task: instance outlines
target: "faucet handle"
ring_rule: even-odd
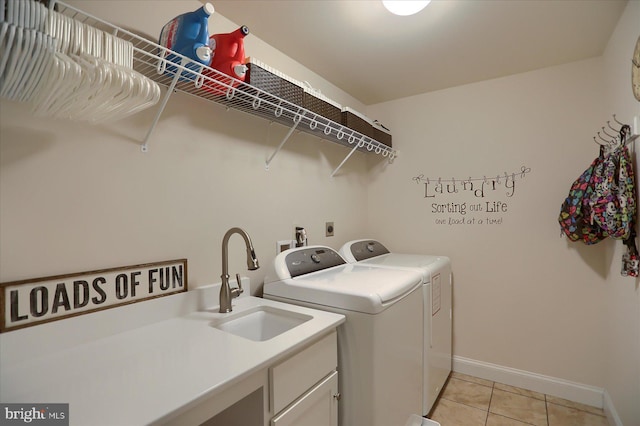
[[[241,284],[240,274],[238,273],[236,274],[237,288],[232,289],[231,292],[232,298],[237,298],[244,291]]]
[[[237,286],[241,293],[243,291],[241,283],[240,273],[236,273],[236,276]]]

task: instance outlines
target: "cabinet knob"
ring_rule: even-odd
[[[335,394],[333,396],[338,402],[341,398],[341,395],[339,392]]]

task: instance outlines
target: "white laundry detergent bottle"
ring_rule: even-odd
[[[188,58],[193,62],[187,61],[185,68],[199,72],[201,68],[200,64],[208,66],[211,62],[212,52],[209,46],[208,19],[214,12],[213,4],[207,3],[196,11],[185,13],[176,17],[163,26],[159,40],[160,45]],[[167,61],[177,64],[181,64],[182,60],[179,56],[163,50],[160,55],[161,60],[158,66],[158,72],[174,75],[181,70],[181,80],[192,80],[196,78],[196,74],[168,64]]]

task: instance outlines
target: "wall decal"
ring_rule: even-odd
[[[411,179],[418,185],[423,185],[424,190],[423,197],[429,201],[429,213],[436,215],[434,223],[438,225],[501,225],[504,221],[504,215],[509,212],[508,200],[516,194],[516,180],[524,179],[532,169],[523,165],[518,172],[498,174],[493,177],[469,177],[465,179],[455,179],[429,178],[421,174]]]

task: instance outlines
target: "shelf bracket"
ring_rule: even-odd
[[[294,118],[294,125],[290,129],[276,149],[269,158],[265,161],[265,170],[269,170],[270,165],[274,158],[278,153],[293,133],[304,116],[304,112],[301,114],[297,114]]]
[[[182,74],[182,70],[178,69],[173,78],[172,82],[168,88],[155,116],[150,128],[147,133],[144,139],[141,147],[141,151],[145,153],[148,152],[148,141],[156,126],[159,120],[159,119],[165,108],[170,96],[171,96],[176,85],[179,79]],[[182,63],[183,67],[185,62],[183,59]],[[167,59],[159,59],[164,61]]]
[[[332,173],[330,176],[332,179],[335,175],[346,162],[352,155],[357,149],[359,145],[359,143],[355,143],[355,145],[351,150],[349,153],[338,166]]]

